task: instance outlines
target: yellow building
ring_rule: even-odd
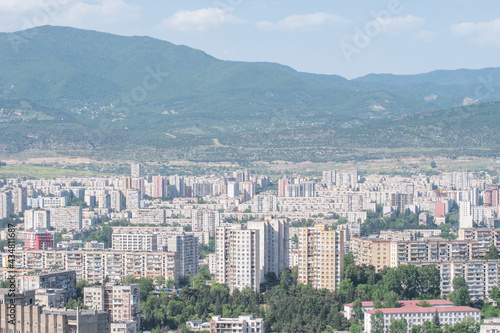
[[[298,235],[298,281],[304,284],[310,284],[317,289],[326,288],[333,291],[343,278],[344,231],[327,231],[323,225],[312,228],[300,228]]]

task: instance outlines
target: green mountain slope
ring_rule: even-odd
[[[303,73],[279,64],[224,61],[212,57],[201,51],[148,37],[126,37],[65,27],[42,26],[23,32],[0,34],[0,153],[8,154],[30,149],[57,150],[61,153],[112,157],[138,151],[148,154],[161,153],[173,158],[183,158],[215,160],[233,159],[250,160],[285,157],[296,160],[327,160],[331,154],[346,154],[361,148],[412,145],[405,137],[416,129],[428,133],[420,122],[433,117],[442,117],[443,110],[470,103],[500,100],[500,69],[441,71],[410,76],[370,75],[349,81],[339,76]],[[434,144],[446,148],[446,141],[434,140]],[[480,125],[468,121],[456,129],[460,131],[469,124]],[[474,104],[465,111],[486,107]]]

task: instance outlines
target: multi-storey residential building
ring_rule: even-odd
[[[167,251],[172,252],[178,252],[180,256],[180,267],[179,272],[180,276],[197,275],[199,266],[198,259],[198,239],[192,235],[188,234],[183,234],[181,235],[173,235],[168,238],[167,245]]]
[[[351,238],[351,251],[353,252],[356,264],[361,264],[374,265],[377,271],[386,267],[396,267],[400,264],[405,263],[416,263],[426,261],[454,261],[478,259],[482,257],[488,252],[490,245],[494,245],[493,240],[489,241],[444,240],[439,238],[432,238],[413,241],[390,241],[377,239],[355,238]]]
[[[67,202],[66,197],[39,197],[31,200],[31,204],[32,208],[52,208],[65,207],[67,206]]]
[[[153,176],[152,179],[152,197],[154,198],[158,198],[167,197],[168,195],[168,181],[166,177],[158,175],[159,176]]]
[[[18,290],[54,289],[64,289],[64,301],[68,300],[71,297],[76,297],[76,286],[77,276],[75,271],[60,271],[56,272],[44,272],[29,274],[16,275],[16,285]]]
[[[260,257],[259,261],[260,279],[264,283],[266,274],[273,272],[278,277],[284,268],[288,266],[289,260],[289,223],[284,219],[271,219],[273,220],[247,222],[247,229],[259,230],[259,237]]]
[[[68,251],[58,250],[24,250],[15,252],[16,260],[15,267],[23,267],[29,269],[48,269],[52,267],[58,267],[62,269],[75,271],[78,279],[84,279],[92,283],[102,283],[107,279],[113,282],[120,282],[123,277],[127,275],[132,275],[137,278],[144,277],[149,277],[154,278],[161,275],[168,279],[173,279],[177,284],[179,277],[180,258],[179,253],[165,252],[131,252],[104,250],[87,251],[87,250]],[[7,257],[5,254],[3,260]]]
[[[17,186],[12,189],[12,193],[13,209],[14,214],[18,214],[23,212],[26,210],[27,204],[27,188],[22,186]]]
[[[470,296],[474,299],[485,299],[489,297],[489,293],[493,286],[500,286],[500,260],[474,260],[452,261],[425,261],[413,264],[421,266],[432,265],[436,267],[440,272],[440,288],[442,296],[448,296],[453,290],[453,279],[457,276],[463,276],[467,282]]]
[[[360,265],[364,264],[369,265],[373,265],[377,271],[381,270],[385,267],[391,267],[391,241],[387,240],[376,240],[359,238],[351,237],[350,245],[350,249],[354,256],[356,264]]]
[[[83,310],[49,309],[43,306],[28,304],[20,304],[15,306],[16,319],[14,325],[10,324],[8,320],[0,320],[0,332],[19,332],[42,333],[82,333],[86,332],[99,333],[110,333],[109,313],[105,311]],[[2,303],[0,306],[0,317],[4,318],[9,311],[8,304]]]
[[[216,256],[217,268],[215,275],[217,282],[227,284],[232,292],[235,288],[241,290],[248,287],[260,292],[260,244],[259,231],[254,229],[246,230],[242,229],[242,225],[235,225],[231,227],[218,227],[216,231]]]
[[[162,225],[166,223],[166,217],[164,209],[136,209],[132,211],[132,217],[129,221],[135,224],[149,224]]]
[[[0,219],[2,219],[10,217],[13,213],[12,197],[12,193],[9,191],[5,191],[7,192],[0,192]]]
[[[261,318],[255,318],[251,315],[244,315],[237,318],[222,318],[219,316],[213,316],[210,322],[210,333],[238,333],[242,332],[249,333],[265,333],[264,326],[264,320]]]
[[[343,258],[344,252],[343,235],[343,231],[327,231],[324,226],[320,225],[313,228],[301,228],[299,232],[298,243],[298,281],[304,284],[312,284],[313,288],[319,289],[324,288],[334,290],[341,281],[343,277]]]
[[[70,206],[68,207],[49,208],[50,212],[50,227],[55,230],[59,232],[65,229],[68,231],[73,230],[81,230],[82,226],[82,208],[78,206]]]
[[[220,214],[218,211],[208,210],[200,210],[193,211],[192,220],[192,230],[195,232],[209,232],[211,236],[214,234],[215,230],[220,224]]]
[[[134,178],[140,178],[142,175],[142,165],[139,163],[133,163],[135,164],[131,164],[131,177]]]
[[[238,182],[230,181],[227,185],[227,193],[228,197],[238,197],[239,195],[239,187]]]
[[[54,246],[54,236],[52,233],[40,230],[33,231],[29,230],[24,233],[24,250],[43,250],[51,248]]]
[[[472,228],[473,226],[473,219],[471,211],[471,205],[470,201],[460,201],[459,204],[459,222],[460,228]]]
[[[119,251],[158,251],[158,235],[154,233],[112,233],[112,249]]]
[[[24,213],[24,230],[49,229],[50,227],[50,210],[26,210]]]
[[[109,284],[105,286],[93,286],[84,288],[84,304],[91,309],[99,311],[109,311],[112,322],[127,322],[131,321],[135,322],[136,330],[140,330],[140,320],[141,316],[140,309],[140,291],[139,284],[121,284],[111,285]]]
[[[243,201],[247,201],[251,199],[255,196],[255,183],[252,181],[246,181],[239,183],[240,185],[240,189],[243,195]]]
[[[124,208],[122,204],[122,198],[123,196],[121,191],[119,190],[114,190],[110,192],[110,205],[111,209],[115,211],[115,212],[119,212]]]
[[[126,193],[126,203],[127,209],[137,209],[141,208],[141,196],[140,191],[135,189],[127,188]]]
[[[476,241],[480,243],[485,243],[485,246],[495,245],[496,247],[500,246],[500,228],[459,228],[458,239],[461,240],[472,241]]]

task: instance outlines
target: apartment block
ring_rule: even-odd
[[[289,262],[289,224],[287,220],[283,219],[271,219],[273,220],[247,222],[247,229],[258,230],[259,232],[259,238],[260,256],[259,260],[260,280],[264,282],[266,273],[274,272],[278,278],[284,268],[288,266]]]
[[[24,230],[49,229],[50,227],[50,210],[43,210],[37,209],[39,210],[26,210],[24,213]]]
[[[242,225],[235,225],[231,227],[218,227],[216,231],[216,255],[217,269],[215,273],[216,282],[227,284],[232,292],[236,288],[240,290],[249,287],[256,291],[260,291],[260,245],[259,231],[254,229],[246,230],[242,229]]]
[[[135,224],[149,224],[162,225],[166,223],[166,217],[164,209],[137,209],[132,211],[132,217],[129,221]]]
[[[440,262],[426,261],[414,264],[419,266],[432,265],[436,267],[440,272],[441,279],[440,284],[441,294],[444,296],[448,296],[453,290],[453,279],[457,276],[463,276],[467,282],[470,296],[474,299],[485,299],[489,297],[489,292],[493,286],[500,286],[500,260],[465,260],[463,261],[442,261]]]
[[[387,240],[376,240],[360,238],[356,238],[352,237],[350,243],[350,249],[354,256],[356,264],[361,265],[373,265],[377,272],[385,267],[395,267],[391,265],[391,241]]]
[[[206,210],[200,210],[193,211],[192,218],[192,228],[193,232],[209,232],[211,236],[214,234],[216,229],[220,224],[220,214],[218,211]]]
[[[120,282],[123,277],[127,275],[132,275],[137,278],[144,277],[149,277],[154,278],[161,275],[167,279],[172,278],[177,284],[179,277],[180,258],[179,253],[165,252],[132,252],[105,250],[88,251],[86,250],[68,251],[58,250],[24,250],[15,252],[16,259],[15,266],[30,269],[48,269],[52,267],[58,267],[61,269],[76,271],[77,279],[84,279],[92,283],[103,283],[106,278],[113,282]]]
[[[494,244],[492,240],[488,241],[452,240],[450,241],[437,238],[422,239],[414,241],[391,241],[378,239],[364,238],[351,238],[351,242],[350,246],[357,264],[361,264],[374,265],[377,271],[386,267],[396,267],[400,264],[405,263],[416,263],[426,261],[458,261],[479,259],[487,253],[490,245]]]
[[[111,322],[127,322],[131,321],[135,322],[136,330],[140,330],[140,320],[141,316],[140,307],[140,291],[139,284],[118,284],[114,285],[108,284],[105,286],[93,286],[84,288],[84,304],[91,309],[99,311],[108,311],[110,314]]]
[[[108,311],[81,310],[48,309],[43,306],[31,305],[24,304],[15,306],[16,320],[13,326],[9,321],[4,319],[8,318],[9,308],[7,304],[0,304],[0,332],[19,332],[42,333],[85,333],[89,332],[96,333],[109,333],[110,328]]]
[[[316,289],[326,288],[330,290],[334,290],[343,278],[343,272],[344,238],[343,231],[327,231],[324,226],[320,225],[313,228],[301,228],[299,232],[298,241],[298,281],[304,284],[310,284]]]
[[[32,274],[16,275],[16,285],[18,290],[26,290],[49,289],[61,289],[65,290],[64,301],[71,297],[76,297],[76,286],[77,276],[75,271],[60,271],[58,272],[45,272]]]
[[[70,206],[68,207],[49,208],[50,214],[50,227],[58,232],[59,232],[65,229],[68,231],[73,230],[81,230],[82,226],[82,208],[78,206]]]
[[[192,235],[188,234],[184,234],[180,235],[173,235],[168,238],[167,245],[167,251],[172,252],[178,252],[180,257],[180,265],[179,272],[180,276],[196,275],[198,272],[199,265],[198,261],[199,257],[198,252],[198,239]]]
[[[12,193],[9,191],[5,191],[7,192],[0,192],[0,219],[2,219],[10,217],[13,213],[12,197]]]
[[[112,249],[116,251],[158,251],[158,235],[153,233],[132,233],[112,233]]]

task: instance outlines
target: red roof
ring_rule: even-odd
[[[453,306],[453,303],[447,300],[439,299],[435,299],[437,300],[427,300],[428,303],[433,306],[442,306],[446,305]],[[399,303],[398,308],[400,308],[410,306],[416,306],[416,304],[421,300],[403,300],[397,302]],[[369,301],[364,301],[366,302],[362,302],[362,307],[373,307],[373,302]],[[352,307],[354,303],[349,303],[344,306]]]
[[[424,313],[445,312],[480,312],[480,310],[471,307],[465,306],[457,306],[435,307],[423,307],[415,305],[410,306],[406,306],[398,308],[383,308],[370,310],[365,313],[373,314],[380,310],[384,314],[407,313]]]

